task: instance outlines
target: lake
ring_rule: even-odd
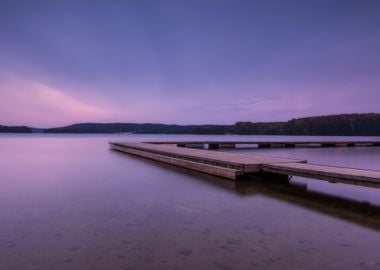
[[[284,186],[257,181],[236,182],[159,163],[109,150],[108,141],[187,140],[285,140],[290,137],[262,136],[131,135],[86,135],[2,134],[0,138],[0,270],[62,269],[232,269],[380,269],[380,190],[294,177],[290,185]],[[380,170],[380,147],[360,147],[354,148],[240,149],[234,151],[250,155],[264,155],[307,159],[311,163],[315,163]],[[300,139],[319,139],[314,137],[296,137]]]

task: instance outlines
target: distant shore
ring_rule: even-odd
[[[149,123],[82,123],[61,127],[43,129],[24,126],[0,126],[0,133],[65,133],[88,134],[105,134],[122,133],[145,134],[191,134],[214,135],[232,134],[241,135],[285,135],[346,136],[380,136],[380,113],[367,113],[365,114],[347,114],[333,115],[309,117],[294,119],[284,122],[237,122],[232,125],[176,125]]]

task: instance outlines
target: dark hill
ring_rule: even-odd
[[[126,133],[149,134],[224,134],[229,126],[225,125],[175,125],[157,124],[147,123],[143,124],[127,123],[84,123],[80,124],[76,124],[64,127],[57,128],[45,129],[45,133]]]
[[[28,127],[24,126],[4,126],[0,125],[0,133],[32,133],[32,129]]]
[[[0,132],[17,132],[28,133],[32,132],[59,133],[125,133],[148,134],[235,134],[258,135],[329,135],[352,136],[380,136],[380,114],[374,113],[368,113],[366,114],[348,114],[321,116],[293,119],[286,122],[238,122],[232,125],[172,125],[147,123],[143,124],[129,123],[90,123],[74,124],[69,126],[46,129],[33,129],[26,127],[16,127],[0,126]]]
[[[258,122],[254,123],[250,122],[238,122],[233,125],[174,125],[158,124],[110,123],[101,124],[97,123],[92,123],[76,124],[64,127],[48,129],[45,130],[46,133],[126,133],[149,134],[229,134],[284,135],[331,135],[354,136],[380,136],[380,114],[372,113],[366,114],[347,114],[323,116],[309,117],[290,120],[286,122]]]

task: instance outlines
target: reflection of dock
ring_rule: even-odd
[[[183,147],[177,147],[173,145],[145,143],[119,143],[111,142],[110,145],[112,149],[158,161],[185,168],[235,180],[244,176],[251,175],[257,176],[263,178],[284,180],[287,181],[289,177],[293,175],[335,182],[374,187],[380,187],[380,171],[363,170],[357,169],[307,164],[305,160],[296,160],[292,159],[245,155],[234,153],[229,153],[217,151],[210,151],[198,149],[191,149]]]
[[[380,232],[380,207],[369,202],[362,202],[347,198],[321,193],[321,191],[314,191],[308,190],[306,185],[303,186],[290,184],[276,184],[265,181],[218,181],[217,177],[203,175],[199,174],[194,178],[205,183],[229,192],[238,196],[247,197],[261,195],[288,203],[326,215],[337,218],[372,229]]]

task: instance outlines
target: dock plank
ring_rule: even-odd
[[[149,152],[153,154],[162,155],[166,156],[168,160],[170,158],[184,159],[189,161],[207,164],[215,166],[229,168],[239,170],[243,173],[252,172],[260,172],[260,165],[264,163],[269,164],[295,162],[306,162],[305,160],[301,160],[286,158],[280,158],[263,156],[243,155],[245,154],[232,153],[185,148],[181,148],[173,146],[149,144],[148,143],[130,142],[126,143],[122,142],[111,142],[110,145],[117,150],[121,148],[136,149],[134,150]]]
[[[278,141],[270,140],[238,141],[173,141],[155,141],[145,142],[150,144],[175,145],[183,147],[192,148],[204,148],[207,144],[211,149],[222,148],[233,148],[237,145],[255,145],[259,148],[268,148],[305,147],[370,147],[380,146],[380,140],[373,139],[369,140],[330,140],[323,139],[319,140],[276,140]]]
[[[256,172],[260,170],[260,164],[264,163],[269,164],[286,162],[307,162],[303,160],[287,158],[282,158],[262,156],[245,155],[243,154],[222,152],[218,151],[212,151],[196,149],[175,147],[176,146],[158,145],[132,142],[134,143],[113,143],[122,147],[133,148],[157,153],[163,155],[173,155],[173,157],[182,158],[188,158],[193,159],[199,162],[208,163],[225,167],[240,168],[246,172]]]
[[[261,170],[264,172],[268,172],[275,173],[292,175],[310,178],[324,180],[331,182],[352,184],[373,187],[380,187],[380,171],[341,167],[323,165],[313,164],[287,163],[283,163],[281,164],[265,164],[261,165]]]
[[[258,175],[264,177],[269,175],[273,178],[278,177],[288,179],[286,176],[292,175],[316,179],[325,180],[330,182],[343,183],[380,188],[380,171],[359,169],[313,164],[307,164],[306,160],[273,157],[254,155],[247,155],[235,153],[178,147],[174,145],[143,143],[139,142],[110,142],[111,148],[118,151],[143,157],[173,165],[186,168],[235,180],[239,177],[245,175]]]
[[[234,180],[241,175],[241,171],[236,169],[222,167],[201,163],[194,162],[187,160],[180,159],[172,157],[173,158],[168,158],[168,157],[144,151],[140,151],[134,148],[122,147],[115,145],[114,144],[113,149],[126,153],[134,155],[165,163],[185,168],[210,174]]]

